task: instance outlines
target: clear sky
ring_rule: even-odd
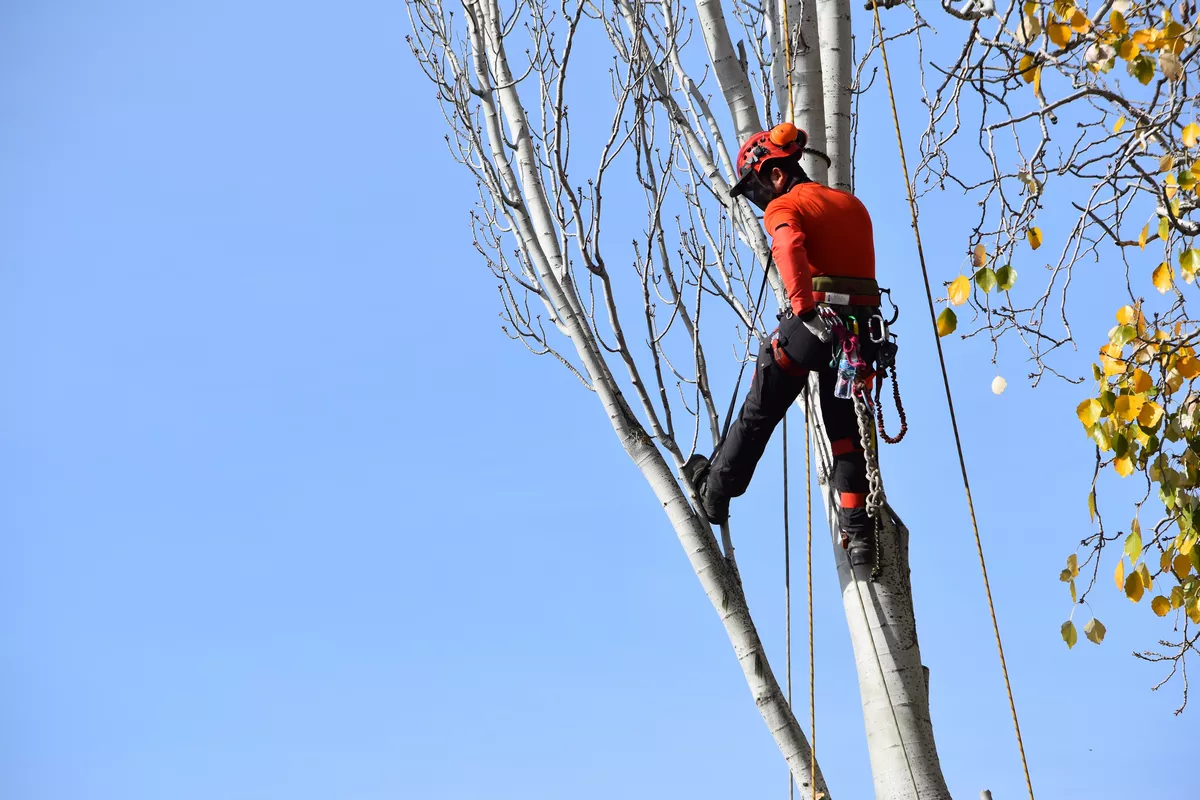
[[[474,184],[445,154],[441,114],[402,42],[408,25],[401,2],[123,3],[8,3],[0,27],[0,631],[0,796],[21,800],[558,799],[783,797],[786,772],[749,695],[727,640],[652,495],[617,443],[595,399],[549,361],[536,359],[500,333],[494,283],[470,245],[465,222]],[[1011,387],[996,398],[985,344],[951,341],[950,362],[1026,744],[1040,797],[1184,796],[1184,770],[1155,767],[1197,730],[1198,709],[1174,719],[1178,687],[1148,691],[1161,674],[1129,657],[1164,634],[1103,581],[1094,606],[1110,632],[1103,648],[1084,641],[1069,653],[1057,634],[1070,605],[1056,574],[1088,526],[1085,499],[1092,453],[1072,411],[1085,390],[1053,384],[1032,392],[1014,353],[999,363]],[[865,105],[859,191],[875,215],[882,273],[903,306],[901,374],[913,432],[884,456],[890,497],[912,529],[912,564],[923,656],[932,673],[933,714],[945,771],[957,797],[1020,798],[1023,788],[924,313],[888,119],[877,95]],[[868,797],[870,784],[854,668],[828,545],[820,538],[816,558],[819,757],[838,797]],[[778,674],[783,675],[778,443],[748,495],[734,504],[743,577]],[[934,273],[949,279],[962,259],[963,199],[946,193],[926,206],[926,234]],[[1075,332],[1090,347],[1109,328],[1116,295],[1088,288]],[[796,647],[796,683],[804,685],[804,647]]]

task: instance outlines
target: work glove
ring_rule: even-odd
[[[827,344],[834,340],[834,332],[829,322],[815,309],[810,309],[799,316],[799,318],[806,328],[820,341]]]

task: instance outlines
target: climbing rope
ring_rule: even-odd
[[[816,725],[815,702],[815,662],[813,596],[812,565],[812,530],[811,455],[811,422],[807,412],[808,406],[806,402],[805,425],[805,460],[806,496],[807,540],[806,544],[808,639],[809,669],[809,701],[811,736],[810,751],[812,782],[812,800],[817,800],[816,791]]]
[[[942,346],[936,331],[936,315],[929,276],[920,235],[917,204],[907,165],[894,90],[886,50],[886,45],[877,0],[872,3],[875,25],[879,38],[881,53],[901,164],[908,200],[918,256],[924,282],[931,324],[935,332],[935,340],[958,458],[994,633],[1025,779],[1030,800],[1035,799],[1016,708],[986,567],[986,563],[972,497]]]
[[[788,528],[787,491],[787,415],[784,414],[784,636],[787,653],[787,709],[792,710],[792,556],[791,535]],[[812,668],[812,492],[810,487],[805,501],[809,519],[809,555],[808,559],[809,581],[809,699],[811,730],[809,741],[810,770],[810,783],[812,787],[812,800],[817,800],[817,724],[813,673]],[[796,124],[796,111],[792,106],[792,27],[787,18],[787,0],[779,0],[784,10],[784,67],[787,73],[787,121]],[[805,485],[810,485],[811,481],[809,466],[809,416],[804,414],[804,467]],[[788,769],[787,780],[787,799],[791,800],[796,794],[796,780]]]
[[[790,567],[789,492],[788,463],[788,439],[787,416],[785,413],[782,422],[783,492],[784,565],[785,589],[785,636],[786,668],[786,690],[788,706],[792,709],[792,666],[791,621]],[[788,777],[789,793],[789,800],[794,797],[794,777],[789,769]]]

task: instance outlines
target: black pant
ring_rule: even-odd
[[[736,497],[745,492],[775,428],[806,385],[808,372],[815,371],[819,377],[821,418],[833,450],[833,486],[839,493],[842,529],[851,534],[864,532],[870,525],[865,509],[865,499],[868,489],[864,456],[852,399],[836,399],[834,392],[837,374],[836,365],[830,366],[834,345],[823,343],[796,317],[790,315],[780,326],[778,343],[793,364],[791,374],[776,361],[770,342],[761,348],[748,395],[713,459],[707,478],[706,492],[711,496]],[[871,362],[871,343],[860,341],[860,349],[865,345],[864,360]]]

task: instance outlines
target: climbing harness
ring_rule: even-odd
[[[1006,661],[986,567],[985,559],[971,492],[940,336],[936,332],[936,315],[931,286],[921,240],[916,199],[907,166],[895,95],[886,49],[886,44],[879,12],[877,0],[872,5],[892,114],[917,251],[926,293],[931,326],[935,332],[935,339],[952,429],[954,437],[987,600],[1025,779],[1030,800],[1035,799]]]

